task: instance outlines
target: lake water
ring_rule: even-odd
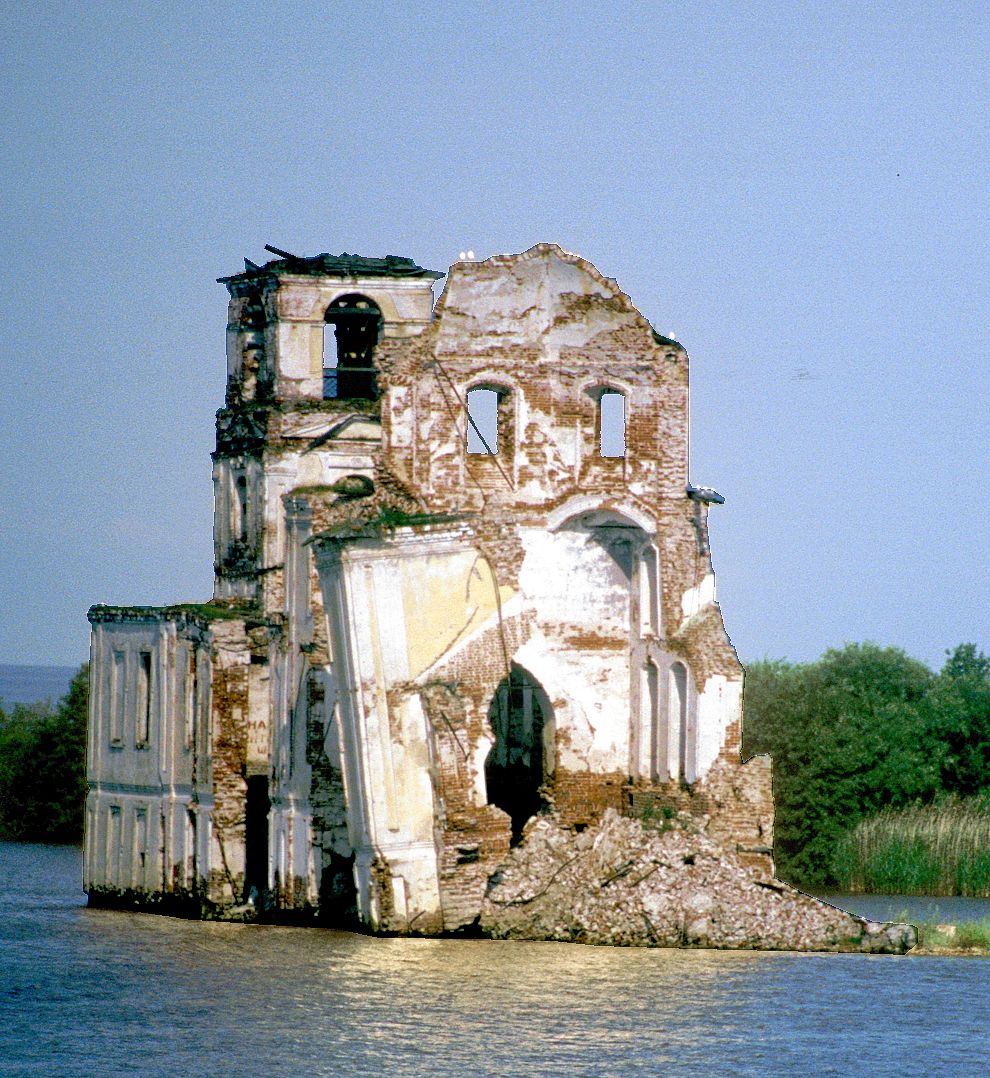
[[[594,948],[575,945],[478,941],[382,939],[326,930],[220,924],[85,909],[80,891],[81,857],[77,848],[0,844],[0,1073],[7,1075],[706,1075],[974,1075],[990,1069],[990,963],[982,959]]]
[[[6,709],[12,708],[14,704],[29,704],[49,701],[54,704],[68,691],[71,680],[80,667],[69,667],[19,664],[0,664],[0,701]]]

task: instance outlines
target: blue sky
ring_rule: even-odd
[[[400,253],[441,271],[469,247],[480,257],[552,240],[581,254],[618,282],[661,332],[678,337],[692,357],[692,479],[726,495],[712,517],[713,552],[725,622],[743,661],[768,655],[804,661],[846,641],[876,639],[939,666],[945,648],[970,640],[990,651],[988,549],[988,126],[990,15],[984,5],[456,3],[8,4],[0,15],[4,258],[0,507],[0,662],[70,664],[87,656],[90,604],[201,600],[212,592],[212,415],[223,399],[226,292],[214,279],[265,257],[264,243],[300,252]]]

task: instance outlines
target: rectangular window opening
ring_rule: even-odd
[[[145,876],[147,860],[148,828],[147,809],[138,807],[135,812],[133,840],[132,875],[132,884],[142,890],[146,882]]]
[[[247,540],[248,526],[247,483],[246,475],[237,475],[236,482],[236,491],[237,499],[235,508],[237,515],[234,532],[241,541]]]
[[[109,815],[107,831],[107,846],[105,862],[106,869],[105,876],[106,883],[111,886],[119,887],[122,832],[122,824],[121,809],[119,805],[110,805],[109,810]]]
[[[150,733],[151,702],[152,690],[152,654],[147,651],[141,651],[139,655],[135,743],[138,748],[147,745]]]
[[[471,390],[467,393],[467,412],[468,416],[467,449],[469,454],[492,455],[498,453],[498,428],[499,394],[496,390],[479,388]]]
[[[623,458],[626,454],[626,436],[625,395],[615,391],[606,391],[601,394],[599,403],[600,451],[601,456],[607,458]]]
[[[113,657],[110,708],[110,728],[109,732],[111,745],[122,745],[124,736],[125,682],[125,668],[126,654],[121,651],[113,651]]]
[[[195,648],[190,648],[186,685],[185,741],[186,749],[191,748],[193,744],[198,706],[197,654]]]

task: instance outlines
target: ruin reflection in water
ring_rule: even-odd
[[[981,960],[608,949],[572,945],[385,939],[329,931],[189,922],[169,918],[82,909],[77,849],[0,844],[0,1057],[4,1074],[225,1074],[560,1075],[973,1074],[990,1052],[990,1003],[982,989],[989,967]]]

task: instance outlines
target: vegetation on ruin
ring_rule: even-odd
[[[322,534],[325,539],[353,535],[372,536],[388,533],[402,527],[456,522],[464,518],[462,514],[448,513],[412,512],[387,504],[380,504],[374,508],[374,516],[348,518],[334,525]]]
[[[16,705],[6,711],[0,702],[0,839],[48,842],[80,842],[82,835],[85,788],[85,751],[89,690],[89,664],[84,664],[73,679],[68,692],[54,708],[46,704]]]
[[[289,496],[333,495],[337,493],[333,485],[327,484],[310,484],[294,487],[288,492]]]
[[[190,603],[174,604],[166,608],[166,612],[184,613],[207,620],[231,620],[242,619],[258,614],[258,606],[251,604],[237,604],[218,602],[208,602],[204,603]]]
[[[660,803],[656,804],[648,804],[635,816],[646,829],[663,833],[675,827],[678,822],[678,815],[676,810],[672,805]],[[681,824],[689,824],[688,819],[681,819]]]
[[[983,805],[990,805],[990,660],[969,643],[954,649],[938,675],[900,650],[865,643],[828,651],[818,661],[801,665],[767,659],[747,666],[743,756],[769,752],[774,759],[775,859],[780,878],[808,888],[848,887],[904,893],[985,894],[990,884],[990,828],[979,829],[975,822]]]

